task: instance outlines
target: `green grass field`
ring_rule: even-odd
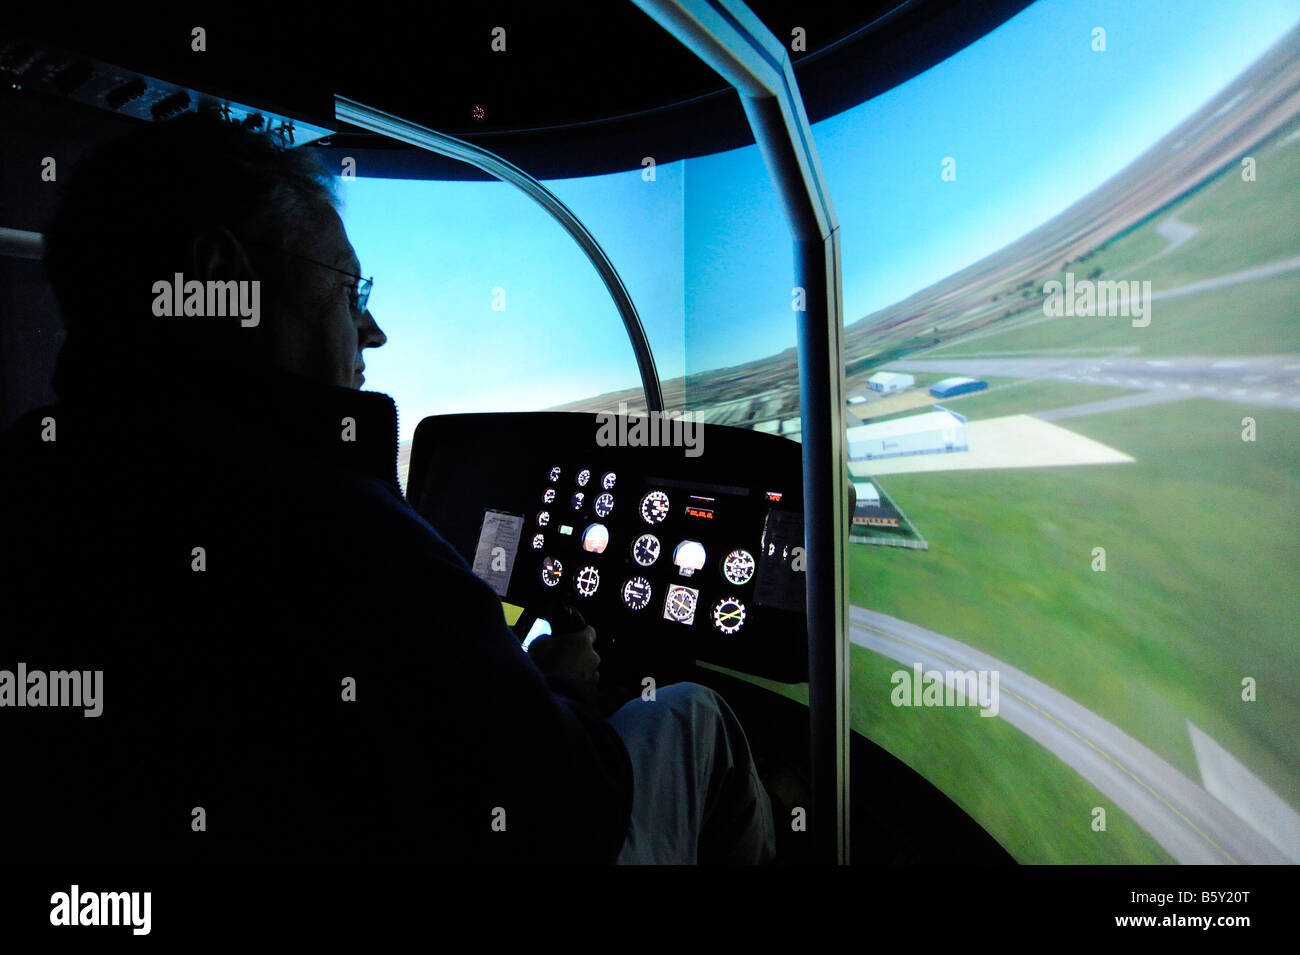
[[[1149,326],[1136,329],[1126,317],[1064,317],[1041,321],[1041,307],[1029,316],[1036,323],[964,343],[959,342],[908,356],[915,359],[977,356],[1008,350],[1041,350],[1072,349],[1101,355],[1117,348],[1136,348],[1139,355],[1162,356],[1185,355],[1255,355],[1300,352],[1300,322],[1296,322],[1300,290],[1300,270],[1294,270],[1255,281],[1152,302]]]
[[[1156,293],[1300,255],[1300,185],[1295,172],[1300,159],[1300,140],[1283,143],[1296,124],[1291,124],[1255,151],[1257,179],[1243,182],[1239,166],[1230,166],[1208,184],[1067,268],[1081,279],[1100,266],[1102,279],[1121,277],[1127,280],[1150,281]],[[1300,300],[1300,272],[1290,271],[1269,278],[1153,302],[1150,326],[1135,329],[1129,319],[1119,317],[1063,318],[1020,327],[1023,321],[1042,318],[1041,282],[1021,313],[1006,320],[1006,331],[967,342],[956,341],[910,357],[971,355],[1009,349],[1097,349],[1134,346],[1143,355],[1237,355],[1300,352],[1300,330],[1295,303]],[[1171,217],[1198,228],[1198,234],[1174,251],[1147,262],[1170,245],[1155,229]]]
[[[1058,689],[1142,741],[1194,780],[1200,780],[1185,724],[1190,718],[1293,805],[1300,805],[1300,770],[1293,756],[1300,727],[1300,696],[1293,682],[1300,665],[1294,622],[1300,618],[1300,592],[1293,584],[1300,551],[1294,532],[1300,476],[1300,413],[1257,411],[1262,437],[1254,445],[1240,441],[1241,406],[1193,400],[1072,420],[1070,428],[1136,457],[1134,464],[1022,470],[893,475],[883,482],[927,536],[931,550],[917,553],[856,546],[851,551],[851,601],[930,628],[976,646]],[[1253,704],[1240,701],[1241,678],[1257,679],[1260,697]],[[1106,547],[1107,571],[1091,571],[1092,548]],[[955,768],[944,788],[960,785],[963,769]]]
[[[862,545],[850,546],[851,601],[967,642],[1052,686],[1144,743],[1195,782],[1201,779],[1188,734],[1188,720],[1206,732],[1291,805],[1300,809],[1300,740],[1299,539],[1300,412],[1195,399],[1069,419],[1062,425],[1134,457],[1132,464],[889,475],[880,482],[930,541],[928,552]],[[1021,862],[1137,863],[1173,861],[1133,820],[1108,806],[1109,832],[1092,832],[1089,812],[1106,800],[1076,772],[1001,719],[982,719],[971,709],[899,709],[889,703],[889,676],[899,664],[856,646],[852,648],[852,727],[919,771],[981,824]],[[1156,293],[1300,255],[1300,141],[1282,142],[1295,123],[1256,150],[1258,181],[1243,182],[1237,166],[1069,267],[1076,275],[1151,281]],[[1135,329],[1127,317],[1042,319],[1041,282],[1033,297],[1003,299],[1026,304],[1001,333],[910,354],[915,358],[1068,350],[1074,354],[1213,355],[1300,354],[1300,269],[1261,279],[1153,301],[1150,326]],[[992,390],[945,403],[972,420],[1040,411],[1127,394],[1127,389],[1064,382],[988,379]],[[1171,253],[1155,227],[1172,217],[1197,227],[1199,233]],[[1241,441],[1241,419],[1249,413],[1258,421],[1257,441]],[[1243,702],[1240,687],[1247,676],[1257,681],[1257,700]],[[1106,571],[1092,570],[1095,547],[1106,548]],[[806,702],[806,687],[769,686]],[[916,375],[921,388],[948,375]]]
[[[909,765],[946,794],[1022,864],[1168,864],[1174,861],[1146,832],[1065,763],[1001,719],[981,718],[974,709],[896,708],[889,702],[890,676],[900,664],[855,645],[851,649],[851,728]],[[789,685],[723,670],[807,705],[807,684]],[[1092,810],[1099,805],[1107,810],[1107,831],[1091,830]],[[960,861],[960,846],[953,846],[953,860],[933,860],[937,863]]]

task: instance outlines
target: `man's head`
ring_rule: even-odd
[[[368,311],[356,309],[360,267],[335,208],[331,177],[314,153],[282,148],[268,137],[212,117],[189,116],[150,126],[93,152],[74,169],[59,209],[46,234],[46,267],[71,337],[90,344],[83,351],[102,361],[129,365],[146,354],[181,367],[195,361],[269,364],[324,384],[361,387],[362,349],[384,344],[385,338]],[[234,318],[154,317],[155,283],[172,282],[177,272],[186,280],[260,283],[260,317],[252,328]]]

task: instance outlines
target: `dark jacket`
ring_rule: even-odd
[[[0,669],[103,671],[103,716],[87,719],[79,709],[0,707],[0,746],[9,769],[0,800],[8,836],[77,858],[211,860],[613,861],[625,836],[631,799],[631,765],[621,742],[578,684],[540,674],[509,629],[495,594],[403,499],[396,481],[396,407],[387,395],[321,386],[283,372],[192,362],[181,370],[152,359],[118,367],[78,360],[75,347],[60,360],[58,404],[24,416],[3,438],[0,478],[3,621],[0,626]]]

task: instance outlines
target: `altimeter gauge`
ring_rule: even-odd
[[[660,555],[661,545],[657,537],[651,534],[644,534],[637,538],[632,547],[632,555],[635,562],[641,566],[646,567],[653,565]]]

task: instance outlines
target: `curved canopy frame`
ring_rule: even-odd
[[[637,6],[730,83],[739,93],[754,136],[782,202],[794,244],[796,282],[804,291],[805,310],[796,312],[801,405],[809,642],[811,749],[813,804],[809,822],[819,858],[827,862],[849,863],[849,672],[847,548],[848,489],[845,439],[840,236],[827,185],[789,57],[784,47],[741,0],[632,0]],[[575,239],[600,274],[619,310],[635,352],[649,411],[663,411],[662,391],[653,357],[637,312],[618,273],[598,242],[567,206],[529,174],[486,149],[412,123],[341,96],[335,96],[336,119],[462,161],[525,191]]]
[[[829,192],[787,50],[741,0],[633,0],[639,7],[728,81],[739,93],[754,136],[782,202],[794,243],[796,281],[805,291],[806,310],[796,312],[801,405],[809,640],[811,751],[813,807],[809,822],[819,859],[829,862],[849,863],[849,676],[847,534],[848,496],[845,440],[840,235]]]
[[[341,96],[335,96],[336,119],[468,164],[519,188],[556,220],[583,250],[605,284],[621,316],[635,355],[643,386],[648,412],[664,411],[661,384],[651,349],[638,313],[617,270],[599,243],[576,215],[538,180],[494,153],[449,135],[428,129]]]

